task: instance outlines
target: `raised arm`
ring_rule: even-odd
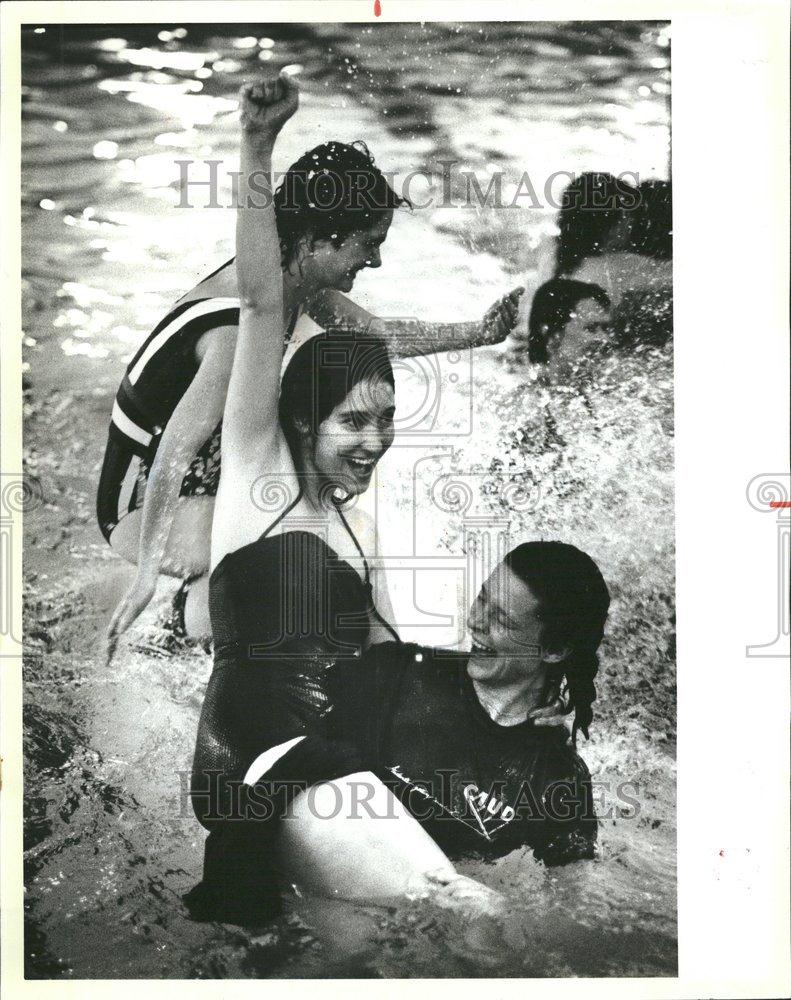
[[[485,314],[481,321],[449,323],[424,322],[417,319],[401,318],[392,319],[376,317],[336,290],[324,290],[311,300],[308,311],[312,318],[323,327],[338,326],[362,332],[367,331],[385,340],[392,355],[403,357],[429,354],[499,343],[507,337],[517,322],[520,297],[525,289],[518,287],[495,303]]]
[[[277,430],[277,412],[280,374],[284,345],[283,322],[283,298],[279,243],[272,200],[271,159],[275,140],[284,123],[294,114],[298,104],[298,90],[292,78],[282,75],[273,82],[249,84],[242,89],[240,178],[236,236],[236,264],[240,304],[239,330],[223,420],[223,464],[227,452],[231,460],[251,455],[251,449],[274,438]]]
[[[241,95],[241,137],[240,176],[236,239],[236,264],[240,306],[239,326],[223,418],[222,469],[212,524],[211,557],[212,567],[227,553],[253,540],[260,531],[255,507],[251,505],[251,493],[259,476],[285,469],[283,453],[287,448],[279,428],[278,415],[279,384],[284,346],[283,300],[281,256],[272,198],[271,159],[275,138],[298,106],[298,87],[289,77],[282,75],[273,82],[245,85]]]

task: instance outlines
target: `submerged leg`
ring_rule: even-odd
[[[411,895],[444,895],[452,901],[459,898],[458,887],[463,883],[467,888],[464,903],[474,909],[491,909],[499,898],[496,893],[459,875],[446,855],[399,801],[374,774],[365,771],[314,786],[297,796],[290,814],[281,822],[279,838],[279,865],[285,878],[310,892],[353,900],[389,902]]]

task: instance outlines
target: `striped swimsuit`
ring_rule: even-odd
[[[100,528],[106,540],[124,515],[142,507],[148,475],[164,429],[179,402],[197,373],[200,363],[196,353],[198,341],[207,332],[224,326],[239,326],[239,299],[214,297],[191,301],[175,306],[151,333],[130,362],[115,398],[97,497],[97,514]],[[198,451],[182,483],[181,496],[216,495],[219,479],[220,429],[219,425]]]

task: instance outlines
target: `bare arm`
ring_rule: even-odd
[[[388,319],[376,317],[338,291],[327,289],[313,297],[309,305],[309,314],[316,322],[325,327],[334,326],[374,334],[385,340],[392,355],[406,357],[499,343],[505,339],[516,324],[518,313],[519,298],[524,290],[520,286],[496,302],[486,313],[481,321],[457,323],[426,323],[417,319],[405,318]]]
[[[207,440],[221,420],[232,362],[236,331],[234,327],[225,327],[215,331],[196,375],[175,409],[164,431],[150,471],[143,507],[138,560],[139,574],[156,578],[164,555],[182,480],[201,445]]]
[[[213,331],[210,343],[193,380],[176,407],[165,429],[149,473],[142,514],[142,521],[139,541],[136,579],[115,610],[108,629],[108,660],[112,655],[119,638],[146,607],[154,595],[157,579],[166,549],[183,478],[201,445],[206,441],[221,420],[233,355],[236,332],[235,327],[224,327]]]
[[[279,427],[278,406],[281,367],[284,348],[283,294],[279,243],[272,200],[271,159],[275,137],[298,105],[298,89],[291,79],[282,75],[275,82],[247,85],[242,91],[242,126],[239,204],[236,233],[236,263],[240,305],[239,328],[223,418],[222,473],[214,512],[211,561],[213,566],[228,552],[254,539],[259,534],[255,508],[251,508],[251,491],[258,477],[285,468],[284,453],[287,449]]]
[[[277,408],[281,365],[284,346],[282,281],[280,267],[280,250],[272,202],[271,160],[275,131],[255,127],[256,97],[260,89],[270,84],[249,85],[243,93],[239,204],[236,231],[236,265],[240,304],[239,329],[224,413],[223,438],[231,458],[249,454],[253,446],[273,437],[277,427]]]

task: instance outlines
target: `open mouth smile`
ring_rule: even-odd
[[[497,655],[496,649],[482,642],[479,638],[472,636],[472,647],[470,652],[472,656],[487,657],[492,657]]]
[[[356,471],[362,473],[370,473],[376,463],[376,459],[363,459],[347,456],[345,460]]]

